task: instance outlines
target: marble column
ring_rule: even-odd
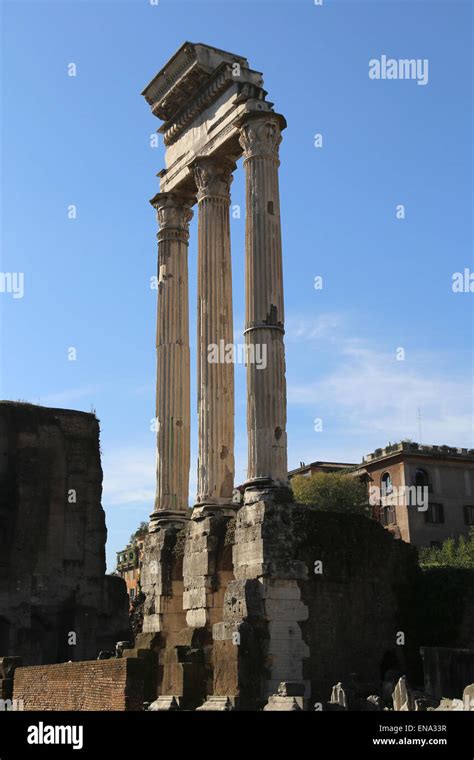
[[[157,471],[155,504],[150,523],[151,531],[159,525],[181,521],[189,518],[190,418],[190,359],[189,336],[188,266],[189,223],[193,215],[191,206],[196,200],[173,193],[159,193],[150,201],[156,209],[160,228],[158,234],[158,292],[156,340],[157,360],[156,412],[157,432]]]
[[[221,506],[231,503],[234,483],[234,387],[232,285],[229,212],[232,172],[235,167],[234,162],[203,157],[196,160],[193,166],[198,198],[198,260],[197,367],[198,435],[198,471],[197,506]]]
[[[246,234],[245,253],[246,311],[245,338],[247,357],[247,419],[248,441],[248,477],[245,500],[252,501],[251,494],[260,489],[281,489],[289,495],[287,471],[286,396],[284,337],[284,312],[281,233],[278,173],[281,130],[287,125],[281,115],[271,113],[246,116],[240,125],[240,142],[243,152],[246,175]]]

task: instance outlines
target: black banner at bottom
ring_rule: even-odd
[[[265,752],[293,747],[294,753],[321,750],[325,753],[359,752],[372,757],[393,757],[405,752],[407,757],[474,759],[474,712],[317,712],[152,712],[135,713],[101,712],[0,712],[0,760],[15,760],[25,754],[32,757],[95,757],[99,753],[105,757],[123,757],[129,754],[136,758],[153,750],[157,758],[164,752],[189,750],[207,753],[223,752],[227,755],[254,755],[258,746]]]

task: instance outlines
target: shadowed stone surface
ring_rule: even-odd
[[[99,445],[99,426],[95,415],[68,410],[46,408],[29,404],[0,402],[0,655],[22,655],[24,665],[97,658],[99,650],[114,650],[116,641],[128,639],[128,600],[123,579],[105,575],[105,543],[107,535],[104,512],[101,505],[102,479]],[[71,646],[71,632],[76,638]]]

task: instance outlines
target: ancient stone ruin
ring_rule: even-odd
[[[0,402],[0,657],[12,655],[20,658],[25,665],[33,665],[95,659],[100,649],[114,649],[116,640],[127,638],[128,628],[126,591],[122,579],[105,574],[105,544],[107,535],[104,512],[101,505],[102,479],[99,445],[99,426],[95,415],[76,411],[41,407],[26,403]]]
[[[166,167],[160,173],[160,191],[152,200],[158,219],[157,397],[157,481],[155,505],[146,542],[141,586],[146,596],[143,630],[129,655],[152,650],[157,658],[157,691],[153,709],[279,709],[326,697],[335,682],[355,671],[362,682],[379,683],[384,662],[403,661],[405,655],[395,642],[403,616],[403,592],[409,590],[416,563],[411,548],[393,540],[380,526],[363,518],[321,513],[294,503],[287,476],[286,400],[282,260],[278,174],[280,137],[287,123],[266,98],[261,74],[251,69],[245,58],[206,45],[185,43],[143,91],[154,115],[163,121]],[[232,362],[209,362],[209,347],[233,343],[232,288],[229,211],[232,174],[241,156],[246,171],[246,311],[248,471],[242,502],[234,493],[234,387]],[[188,312],[188,237],[193,205],[198,205],[198,336],[197,340],[198,452],[198,487],[193,511],[188,508],[190,452],[190,374]],[[253,356],[265,345],[267,360],[265,369],[257,368]]]
[[[0,699],[11,698],[28,710],[238,710],[292,711],[311,710],[474,710],[474,604],[472,570],[421,575],[415,547],[395,538],[377,522],[360,515],[326,512],[295,503],[287,476],[286,402],[282,260],[278,179],[279,147],[285,120],[266,98],[261,73],[251,70],[245,58],[204,45],[185,43],[143,91],[154,115],[162,120],[167,166],[160,173],[160,192],[152,199],[158,218],[157,394],[157,459],[156,498],[145,542],[141,577],[144,600],[142,629],[130,644],[124,581],[105,576],[105,520],[100,501],[102,476],[96,415],[8,402],[0,403],[0,687]],[[246,315],[248,478],[239,490],[234,485],[234,382],[232,361],[210,359],[210,348],[233,346],[232,291],[229,206],[232,174],[242,156],[246,174]],[[197,341],[198,485],[193,510],[188,507],[190,455],[190,356],[188,310],[188,227],[196,204],[198,209],[198,337]],[[424,691],[415,691],[409,684],[422,682],[420,648],[424,667]],[[448,625],[440,619],[439,604],[450,611]],[[255,361],[265,347],[265,368]],[[69,633],[76,636],[72,657]]]

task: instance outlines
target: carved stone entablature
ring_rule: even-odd
[[[267,91],[263,89],[264,88],[255,84],[255,83],[243,81],[244,82],[239,82],[238,91],[238,96],[236,100],[236,103],[244,102],[249,99],[260,100],[265,100],[267,94]],[[274,103],[268,103],[269,106],[272,107]]]
[[[161,191],[166,192],[178,191],[195,192],[194,178],[191,165],[198,156],[225,156],[235,161],[242,155],[242,148],[239,142],[241,127],[244,122],[252,118],[268,114],[277,119],[281,129],[286,127],[285,119],[272,111],[272,104],[260,97],[265,92],[259,88],[259,98],[240,98],[240,84],[236,83],[221,94],[217,102],[213,104],[203,113],[198,114],[193,121],[171,146],[167,146],[165,157],[166,169],[159,172]]]
[[[166,146],[173,144],[179,136],[199,113],[200,113],[211,103],[233,82],[231,67],[224,63],[210,81],[206,81],[206,83],[192,99],[173,119],[166,122],[158,131],[164,135],[164,142]]]
[[[235,76],[233,67],[229,64],[223,62],[199,90],[187,101],[185,106],[161,127],[158,131],[164,135],[164,142],[166,146],[172,145],[185,129],[190,125],[197,115],[203,112],[227,89],[237,82],[238,102],[242,102],[249,98],[264,99],[266,93],[261,86],[262,81],[260,73],[247,69],[240,69],[239,77]],[[213,123],[208,129],[216,128]]]
[[[152,113],[162,120],[167,121],[183,107],[194,95],[196,91],[223,62],[230,64],[239,64],[241,69],[249,68],[246,58],[210,46],[185,42],[147,86],[142,93],[152,109]]]
[[[192,165],[195,159],[200,156],[224,157],[235,161],[243,154],[239,142],[240,130],[239,121],[245,114],[255,111],[271,112],[272,104],[267,102],[261,73],[250,68],[246,59],[241,56],[208,46],[188,42],[183,45],[143,91],[143,95],[151,106],[153,114],[165,121],[158,131],[164,135],[165,151],[165,167],[159,174],[161,192],[195,192],[195,180]]]

